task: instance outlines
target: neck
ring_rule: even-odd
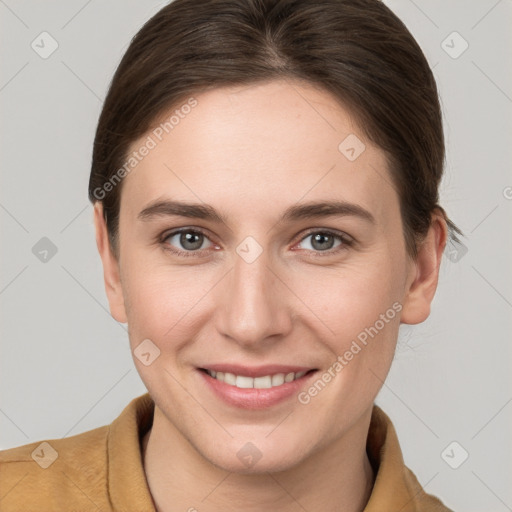
[[[342,510],[346,512],[361,512],[368,501],[373,487],[375,476],[366,452],[366,439],[372,410],[367,412],[361,422],[341,438],[330,444],[305,460],[298,466],[277,473],[245,474],[231,473],[215,466],[198,454],[185,438],[171,426],[159,409],[155,405],[155,415],[152,428],[142,439],[142,453],[145,473],[157,512],[169,512],[177,510],[211,512],[220,510],[227,512],[242,510],[256,512],[277,509],[284,512],[300,510],[331,512]]]

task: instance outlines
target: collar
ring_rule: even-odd
[[[147,393],[132,400],[109,427],[107,444],[108,490],[113,510],[125,511],[130,510],[155,512],[155,508],[146,479],[143,467],[141,444],[142,438],[152,425],[154,406],[153,398]],[[425,493],[414,475],[405,465],[396,432],[390,419],[379,406],[374,405],[367,440],[367,453],[375,474],[375,481],[370,498],[363,512],[380,512],[384,510],[398,512],[451,512],[439,499]]]
[[[129,510],[155,512],[155,508],[144,472],[141,448],[141,439],[151,426],[153,421],[154,403],[150,395],[147,393],[132,400],[112,423],[109,428],[107,444],[108,490],[111,503],[113,510],[125,511]]]

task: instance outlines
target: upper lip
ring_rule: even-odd
[[[236,375],[252,377],[260,377],[269,375],[273,375],[281,373],[285,374],[292,373],[305,372],[316,369],[315,368],[309,367],[289,365],[280,365],[276,364],[257,366],[250,366],[231,364],[212,364],[210,365],[202,366],[201,369],[209,370],[217,372],[230,373]]]

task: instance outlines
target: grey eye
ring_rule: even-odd
[[[340,245],[343,241],[341,236],[331,233],[318,231],[320,232],[311,233],[301,240],[302,244],[304,240],[311,239],[310,246],[312,250],[317,251],[324,251],[332,249]],[[336,239],[341,241],[336,245],[334,245]],[[304,248],[309,249],[309,246]]]
[[[172,233],[164,240],[175,247],[179,250],[194,251],[200,250],[207,247],[203,247],[204,242],[208,240],[206,236],[199,232],[192,230],[185,230],[173,233]],[[173,239],[177,239],[173,242]]]

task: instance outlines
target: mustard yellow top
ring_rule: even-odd
[[[147,393],[132,400],[112,423],[71,437],[32,443],[0,451],[0,512],[99,511],[136,512],[155,512],[154,506],[144,472],[141,453],[141,439],[151,426],[155,402]],[[389,418],[378,406],[374,404],[367,442],[367,452],[376,475],[375,483],[368,503],[363,512],[453,512],[437,498],[424,492],[416,477],[405,465],[395,430]]]

